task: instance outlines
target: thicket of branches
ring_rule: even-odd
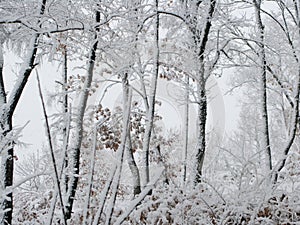
[[[0,224],[230,224],[294,224],[300,220],[299,177],[299,150],[300,38],[300,0],[276,0],[272,1],[254,0],[237,1],[215,0],[135,0],[117,1],[85,0],[81,1],[63,0],[1,0],[0,5],[0,152],[1,159]],[[19,143],[19,138],[24,131],[14,124],[15,109],[20,102],[29,78],[36,79],[39,93],[32,93],[33,98],[39,98],[43,111],[42,118],[45,123],[46,145],[15,167],[14,147]],[[210,104],[216,96],[210,83],[222,76],[228,76],[229,71],[235,73],[231,76],[230,93],[242,93],[239,100],[241,109],[237,129],[225,135],[220,127],[210,126],[208,121],[220,118],[209,118],[209,106],[213,112],[224,108]],[[56,92],[46,96],[44,89],[48,84],[40,81],[45,60],[51,61],[61,78],[49,85],[56,85]],[[160,115],[158,108],[170,101],[181,115],[180,130],[166,131],[163,125],[167,117],[174,118],[173,112]],[[8,52],[23,60],[15,71],[17,78],[8,92]],[[119,100],[109,106],[104,103],[105,98],[115,99],[116,94]],[[55,113],[49,113],[54,107],[45,103],[50,100],[55,107]],[[172,87],[170,94],[167,87]]]

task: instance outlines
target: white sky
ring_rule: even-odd
[[[44,119],[43,117],[40,99],[38,93],[36,77],[36,73],[33,71],[29,79],[16,110],[13,120],[15,126],[24,126],[28,120],[29,122],[23,131],[21,141],[30,145],[28,146],[21,146],[16,148],[16,154],[19,158],[30,153],[35,152],[42,147],[43,143],[47,145],[45,137]],[[182,106],[173,99],[166,91],[168,86],[170,90],[172,89],[167,82],[160,79],[159,82],[158,95],[158,99],[164,102],[162,106],[158,107],[158,111],[164,118],[163,122],[166,129],[180,130],[182,126],[183,115],[182,110]],[[239,109],[236,95],[224,95],[228,90],[228,81],[234,70],[226,70],[221,78],[215,78],[221,91],[221,101],[224,101],[225,111],[225,133],[231,132],[236,127],[239,116]],[[42,85],[44,97],[47,98],[49,93],[53,94],[55,85],[55,80],[61,80],[61,68],[56,68],[58,67],[57,63],[53,63],[46,61],[41,64],[38,70]],[[6,85],[6,91],[8,94],[16,78],[16,73],[18,70],[18,65],[21,61],[20,59],[11,53],[7,52],[5,54],[4,80]],[[109,97],[104,99],[104,104],[111,107],[118,101],[118,97],[121,93],[119,86],[118,91],[112,89]],[[208,124],[213,124],[211,117],[218,117],[223,120],[222,116],[217,114],[221,112],[212,112],[212,110],[218,110],[223,111],[222,107],[218,107],[215,102],[214,105],[210,104],[208,108],[209,120]],[[195,135],[194,133],[196,122],[196,110],[191,106],[190,114],[191,118],[190,123],[190,134]],[[47,110],[49,115],[59,109],[52,108],[48,105]],[[94,98],[100,96],[96,94]]]

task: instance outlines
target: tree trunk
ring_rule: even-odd
[[[149,108],[147,112],[146,113],[146,127],[143,142],[143,172],[142,174],[143,182],[142,184],[144,188],[146,187],[150,180],[149,159],[150,142],[152,133],[154,116],[155,108],[156,93],[158,76],[159,70],[159,53],[160,55],[159,46],[159,20],[158,5],[158,1],[156,0],[156,12],[157,10],[156,17],[155,38],[155,51],[153,60],[154,72],[154,73],[151,80],[151,84],[150,88],[148,102],[149,100]]]
[[[84,84],[83,91],[80,96],[79,101],[78,108],[76,116],[76,124],[74,128],[74,137],[73,144],[70,151],[69,158],[71,170],[72,175],[69,178],[67,197],[66,208],[66,216],[69,220],[71,217],[72,210],[76,192],[78,181],[80,161],[80,153],[81,145],[83,137],[83,120],[88,98],[89,94],[89,91],[93,77],[93,72],[95,63],[96,55],[96,51],[98,47],[98,38],[99,26],[97,26],[93,44],[90,51],[86,79]],[[97,8],[96,15],[96,23],[99,24],[100,22],[100,13]]]
[[[130,131],[129,127],[130,123],[131,101],[132,103],[132,90],[129,89],[129,85],[126,81],[125,88],[123,91],[123,125],[121,137],[121,143],[118,149],[118,161],[116,173],[114,179],[114,181],[111,188],[111,198],[107,208],[105,225],[110,225],[113,213],[117,195],[117,190],[118,190],[121,177],[121,174],[123,166],[124,157],[124,153],[126,149],[126,144],[128,136],[128,134]],[[127,77],[127,74],[124,75]]]
[[[139,169],[138,168],[133,154],[131,140],[130,133],[128,133],[127,142],[127,161],[133,177],[133,194],[136,195],[140,194],[141,190],[140,177]]]
[[[298,53],[297,55],[297,50],[295,47],[294,43],[290,41],[289,43],[293,51],[293,56],[298,65],[298,73],[296,90],[294,99],[295,99],[293,111],[291,127],[291,131],[289,139],[283,153],[283,158],[279,163],[277,167],[276,166],[275,175],[273,181],[273,183],[277,183],[278,179],[279,172],[285,167],[287,158],[291,148],[295,140],[298,127],[299,120],[300,90],[300,61]],[[299,36],[300,34],[300,27],[299,6],[299,1],[293,1],[294,3],[294,7],[296,15],[297,26],[297,30]],[[286,20],[286,18],[283,19]]]
[[[205,154],[206,146],[206,130],[207,110],[207,98],[206,94],[205,85],[206,84],[204,76],[201,76],[200,81],[201,81],[198,85],[197,83],[198,101],[198,122],[197,143],[197,153],[196,157],[197,163],[197,168],[195,182],[196,184],[201,182],[202,171]],[[204,67],[201,71],[201,74],[204,74]]]
[[[39,34],[34,34],[28,48],[28,52],[21,69],[19,74],[20,74],[15,84],[7,101],[3,79],[3,58],[2,45],[1,43],[0,60],[1,67],[0,88],[0,93],[1,113],[0,122],[2,149],[0,150],[2,155],[1,160],[1,174],[2,190],[5,190],[5,194],[6,196],[1,199],[1,209],[5,212],[0,214],[0,224],[12,224],[13,201],[13,197],[12,190],[8,190],[13,184],[14,160],[13,140],[6,140],[11,133],[12,129],[12,118],[16,107],[19,101],[27,82],[30,75],[35,66],[35,62],[37,51],[38,44]],[[45,11],[46,0],[42,0],[42,2],[39,14],[43,15]],[[4,143],[6,144],[2,145],[4,141]]]
[[[189,128],[189,78],[187,75],[185,78],[186,83],[185,92],[185,106],[184,113],[185,111],[184,118],[185,123],[184,126],[184,155],[183,153],[184,159],[183,178],[183,188],[185,184],[187,176],[187,162],[188,146]]]
[[[266,156],[265,163],[266,167],[268,176],[270,176],[269,172],[270,173],[272,169],[272,159],[271,155],[270,138],[268,121],[267,98],[266,75],[267,67],[266,62],[266,58],[264,40],[264,25],[262,24],[261,13],[260,14],[261,1],[259,0],[254,0],[255,11],[256,17],[256,21],[259,31],[259,44],[258,42],[259,50],[259,61],[260,71],[260,82],[261,104],[262,126],[263,138],[262,142],[263,150],[264,151]]]
[[[205,74],[205,65],[204,56],[209,35],[212,24],[211,22],[215,8],[216,4],[216,0],[211,0],[209,6],[206,22],[203,26],[201,30],[198,29],[197,25],[197,18],[191,20],[194,22],[191,32],[192,32],[195,45],[194,48],[196,58],[198,62],[199,67],[198,76],[197,86],[198,108],[198,116],[197,149],[196,162],[197,164],[196,169],[195,184],[202,182],[201,181],[202,171],[205,154],[206,148],[206,139],[205,134],[206,130],[207,108],[207,96],[205,87],[206,85],[207,78],[210,74]],[[198,5],[197,3],[197,12],[201,2],[200,0]]]
[[[63,132],[62,130],[63,140],[63,148],[64,158],[62,168],[62,175],[63,177],[62,182],[63,186],[62,189],[64,193],[67,193],[68,189],[68,177],[66,174],[66,170],[68,166],[68,154],[67,149],[68,151],[69,133],[69,123],[68,123],[70,115],[69,111],[68,100],[68,94],[66,88],[66,87],[68,80],[68,53],[67,48],[65,45],[63,54],[64,60],[63,67],[62,84],[62,90],[64,94],[63,99],[62,112],[63,110],[65,120],[64,125]]]

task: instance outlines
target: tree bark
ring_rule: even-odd
[[[127,161],[133,177],[133,192],[134,196],[140,194],[141,190],[140,177],[139,169],[138,168],[133,154],[131,140],[130,134],[128,131],[127,144]]]
[[[292,120],[291,131],[289,139],[283,153],[283,159],[281,160],[280,161],[278,166],[276,167],[275,174],[273,181],[273,183],[277,183],[278,179],[279,173],[285,166],[288,155],[296,137],[296,133],[298,128],[299,119],[300,91],[300,59],[294,44],[291,40],[289,36],[287,38],[289,39],[289,43],[293,51],[293,56],[298,66],[298,73],[296,90],[294,99],[295,102],[293,110]],[[294,5],[296,14],[296,23],[298,35],[300,35],[300,26],[299,5],[299,1],[293,1]],[[286,17],[282,19],[286,20]]]
[[[264,26],[262,22],[261,15],[261,0],[254,0],[255,13],[256,17],[256,21],[259,31],[259,44],[258,42],[259,50],[258,52],[260,64],[260,82],[261,104],[262,126],[263,137],[262,144],[266,159],[265,158],[265,163],[267,171],[268,176],[270,176],[269,172],[270,173],[272,169],[272,165],[271,148],[270,143],[269,124],[267,104],[267,95],[266,76],[267,68],[265,48],[264,39]]]
[[[216,0],[210,0],[208,13],[207,16],[206,21],[201,30],[197,27],[198,21],[197,23],[197,18],[192,18],[193,25],[191,29],[190,29],[192,33],[195,45],[194,48],[196,59],[197,57],[199,71],[198,72],[197,90],[198,104],[198,121],[197,144],[196,164],[197,163],[196,169],[195,184],[201,183],[202,170],[205,155],[206,147],[206,137],[205,135],[206,131],[207,109],[207,99],[206,88],[205,88],[208,75],[206,75],[205,70],[205,65],[204,56],[209,35],[212,24],[211,22],[216,5]],[[201,1],[197,2],[196,13],[200,5]]]
[[[105,225],[110,225],[113,213],[116,200],[117,192],[119,185],[121,177],[121,174],[123,166],[124,157],[124,153],[126,149],[126,144],[128,136],[128,134],[130,131],[129,127],[130,121],[131,104],[132,98],[132,91],[130,90],[128,85],[126,85],[125,88],[123,95],[123,125],[121,139],[121,143],[118,149],[118,161],[116,173],[114,179],[114,181],[111,188],[111,193],[112,191],[110,202],[107,207],[108,208],[106,214],[107,215]]]
[[[87,74],[86,79],[84,85],[83,91],[80,96],[79,101],[78,108],[76,116],[76,124],[74,128],[74,137],[73,144],[70,151],[69,158],[71,170],[72,175],[70,175],[68,185],[67,199],[66,206],[66,218],[70,220],[73,207],[78,181],[80,162],[80,155],[81,145],[83,137],[83,120],[88,98],[89,94],[89,91],[93,77],[93,72],[95,64],[96,55],[96,51],[98,47],[98,38],[99,26],[97,25],[95,32],[94,42],[91,48],[89,55],[89,59],[87,67]],[[100,22],[100,12],[97,8],[96,15],[96,23],[99,24]]]
[[[143,142],[143,168],[142,172],[143,184],[142,184],[144,188],[146,187],[150,180],[149,156],[150,147],[150,143],[153,126],[155,107],[156,94],[157,84],[159,69],[159,56],[160,52],[159,47],[159,20],[158,5],[158,1],[156,0],[156,14],[155,35],[155,49],[153,61],[154,71],[151,81],[151,85],[150,88],[148,101],[149,103],[149,107],[147,112],[146,113],[146,127]]]
[[[188,148],[189,130],[189,78],[186,74],[185,81],[186,81],[185,92],[185,106],[184,113],[185,111],[184,118],[185,125],[184,123],[184,154],[183,153],[184,159],[183,178],[183,188],[185,184],[187,177],[187,160]]]
[[[35,62],[38,46],[38,40],[40,35],[38,34],[34,34],[28,48],[29,49],[18,78],[8,99],[5,93],[5,89],[3,79],[3,53],[1,52],[0,61],[1,67],[0,89],[1,115],[0,119],[1,135],[1,143],[6,142],[8,137],[12,131],[12,119],[14,112],[26,85],[29,77],[31,73],[35,66]],[[1,209],[5,212],[0,215],[0,224],[12,224],[13,200],[13,195],[11,190],[7,190],[13,185],[14,162],[13,157],[14,156],[13,141],[8,139],[8,143],[2,146],[1,152],[2,156],[1,161],[1,174],[2,190],[6,190],[5,192],[6,196],[1,201]],[[42,0],[41,6],[39,14],[42,16],[44,14],[47,0]],[[1,46],[1,50],[2,52],[2,44]]]

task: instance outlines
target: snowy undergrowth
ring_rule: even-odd
[[[300,185],[296,163],[298,157],[290,157],[287,169],[280,174],[280,180],[276,186],[272,188],[266,187],[258,161],[252,154],[247,157],[239,157],[239,161],[234,159],[235,155],[223,149],[215,153],[218,157],[208,158],[202,183],[194,187],[191,176],[187,177],[191,180],[182,186],[182,173],[181,169],[182,163],[175,150],[177,145],[174,143],[163,151],[163,162],[155,160],[155,155],[152,155],[152,172],[156,167],[168,169],[160,177],[151,194],[146,196],[134,209],[122,224],[158,224],[162,225],[173,224],[201,224],[205,225],[214,224],[299,224],[300,216]],[[47,224],[51,203],[55,194],[54,181],[50,174],[52,169],[47,163],[48,159],[47,155],[27,161],[36,163],[25,163],[17,169],[22,176],[27,177],[31,174],[45,173],[32,179],[22,185],[16,190],[14,201],[15,206],[14,217],[14,224]],[[86,221],[91,224],[102,201],[101,195],[106,184],[116,156],[114,151],[101,150],[96,153],[96,162],[90,201],[88,208]],[[72,217],[68,224],[83,224],[88,188],[88,178],[90,169],[90,152],[84,151],[82,155],[80,180]],[[132,194],[131,176],[125,165],[111,221],[112,225],[131,207],[135,198]],[[62,224],[60,203],[57,201],[53,224]],[[107,216],[108,205],[106,203],[100,219],[100,224],[104,224]],[[111,192],[107,193],[107,203],[111,198]]]

